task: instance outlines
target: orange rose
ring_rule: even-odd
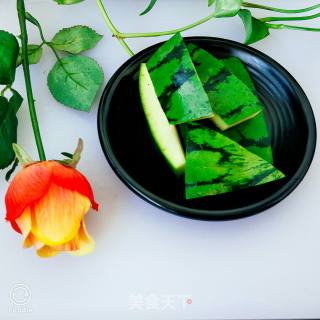
[[[6,219],[16,231],[23,234],[24,238],[24,247],[27,248],[34,246],[37,250],[38,255],[42,257],[50,257],[55,255],[62,251],[69,252],[76,255],[82,255],[90,253],[95,248],[95,243],[87,232],[84,220],[84,217],[91,207],[98,211],[98,205],[94,200],[93,192],[89,183],[85,177],[78,171],[72,167],[66,166],[56,161],[44,161],[30,164],[22,169],[15,177],[9,187],[5,199],[7,212]]]

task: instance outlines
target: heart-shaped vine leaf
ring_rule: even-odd
[[[28,58],[29,64],[37,64],[41,59],[43,51],[42,48],[43,47],[38,46],[40,45],[30,44],[27,49],[28,53]],[[19,66],[22,62],[21,53],[22,55],[21,49],[20,47],[19,55],[17,61],[17,66]]]
[[[60,5],[69,5],[76,4],[83,1],[84,0],[53,0],[56,2]]]
[[[216,0],[208,0],[208,5],[209,7],[213,5],[215,1]]]
[[[270,34],[268,25],[266,23],[259,20],[253,17],[250,11],[246,9],[242,9],[238,13],[243,23],[245,28],[246,34],[245,44],[252,44],[261,40],[265,38]]]
[[[17,112],[22,103],[22,97],[14,90],[13,95],[9,101],[4,97],[0,97],[0,169],[6,168],[15,158],[15,154],[13,149],[12,144],[17,142],[17,131],[18,121],[16,116],[16,112]]]
[[[58,60],[48,75],[48,86],[53,96],[58,102],[75,109],[83,111],[89,111],[97,93],[103,82],[104,76],[101,68],[96,61],[91,58],[83,56],[76,56],[72,55]]]
[[[19,52],[19,45],[17,40],[15,36],[5,31],[0,30],[0,84],[5,85],[11,85],[15,79],[16,63]]]
[[[243,1],[244,0],[215,0],[216,5],[215,14],[216,17],[230,17],[234,16],[238,13],[241,8]]]
[[[148,13],[152,10],[155,5],[157,1],[158,0],[151,0],[149,4],[145,10],[141,13],[140,14],[140,15],[144,15]]]
[[[56,49],[61,51],[65,51],[74,54],[78,54],[84,51],[88,50],[92,48],[102,39],[102,35],[100,35],[92,29],[86,26],[74,26],[69,28],[65,28],[61,30],[55,35],[51,41],[51,45]]]

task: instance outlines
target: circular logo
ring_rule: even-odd
[[[23,284],[15,284],[12,288],[10,292],[10,297],[12,302],[17,305],[25,305],[29,303],[31,299],[31,291],[28,286],[27,286]]]

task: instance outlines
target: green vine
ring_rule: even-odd
[[[298,9],[286,9],[268,6],[260,4],[245,2],[241,0],[209,0],[207,5],[211,6],[214,2],[216,4],[216,8],[213,13],[203,18],[185,26],[171,30],[156,32],[122,33],[118,30],[111,20],[104,5],[102,0],[97,0],[97,3],[103,16],[107,26],[115,38],[117,38],[128,53],[132,56],[134,54],[124,39],[133,38],[140,38],[166,36],[181,32],[194,28],[215,18],[225,18],[234,16],[239,14],[244,24],[247,34],[246,39],[246,43],[250,44],[257,41],[261,40],[269,35],[268,29],[284,29],[306,31],[312,31],[317,32],[320,28],[315,28],[282,24],[275,24],[271,22],[288,21],[298,21],[311,20],[320,17],[320,13],[312,14],[314,15],[302,16],[266,17],[259,19],[254,18],[249,10],[249,14],[244,12],[249,9],[257,9],[275,12],[285,14],[292,14],[303,13],[318,9],[320,8],[320,4],[318,4],[304,8]],[[155,5],[157,1],[155,0],[151,0],[147,8],[140,14],[143,15],[149,12]],[[254,42],[250,40],[254,38]]]
[[[298,9],[285,9],[267,6],[253,3],[243,2],[243,7],[250,8],[260,9],[270,11],[281,13],[287,13],[291,14],[302,13],[314,10],[320,8],[320,4],[317,4],[309,7]]]

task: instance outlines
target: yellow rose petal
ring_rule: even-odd
[[[70,254],[77,256],[83,256],[88,254],[92,252],[95,248],[95,242],[88,233],[86,229],[85,223],[86,222],[82,221],[81,226],[79,230],[78,236],[80,248],[79,250],[70,252]]]
[[[79,240],[78,241],[78,236],[76,236],[75,239],[72,240],[64,244],[58,246],[54,246],[54,250],[55,249],[59,251],[75,251],[80,249]]]
[[[56,250],[49,246],[43,246],[41,249],[37,250],[38,257],[39,256],[43,258],[47,258],[55,256],[60,252]]]
[[[39,240],[30,232],[28,236],[25,239],[23,245],[24,248],[30,248],[32,245],[37,251],[45,245]]]
[[[68,190],[53,184],[52,184],[45,196],[36,203],[32,209],[32,232],[40,241],[49,246],[57,246],[68,242],[75,238],[78,232],[82,218],[88,211],[91,205],[90,200],[87,198],[74,191]]]
[[[29,235],[31,228],[31,212],[29,207],[27,207],[22,214],[22,215],[15,220],[25,238]]]

